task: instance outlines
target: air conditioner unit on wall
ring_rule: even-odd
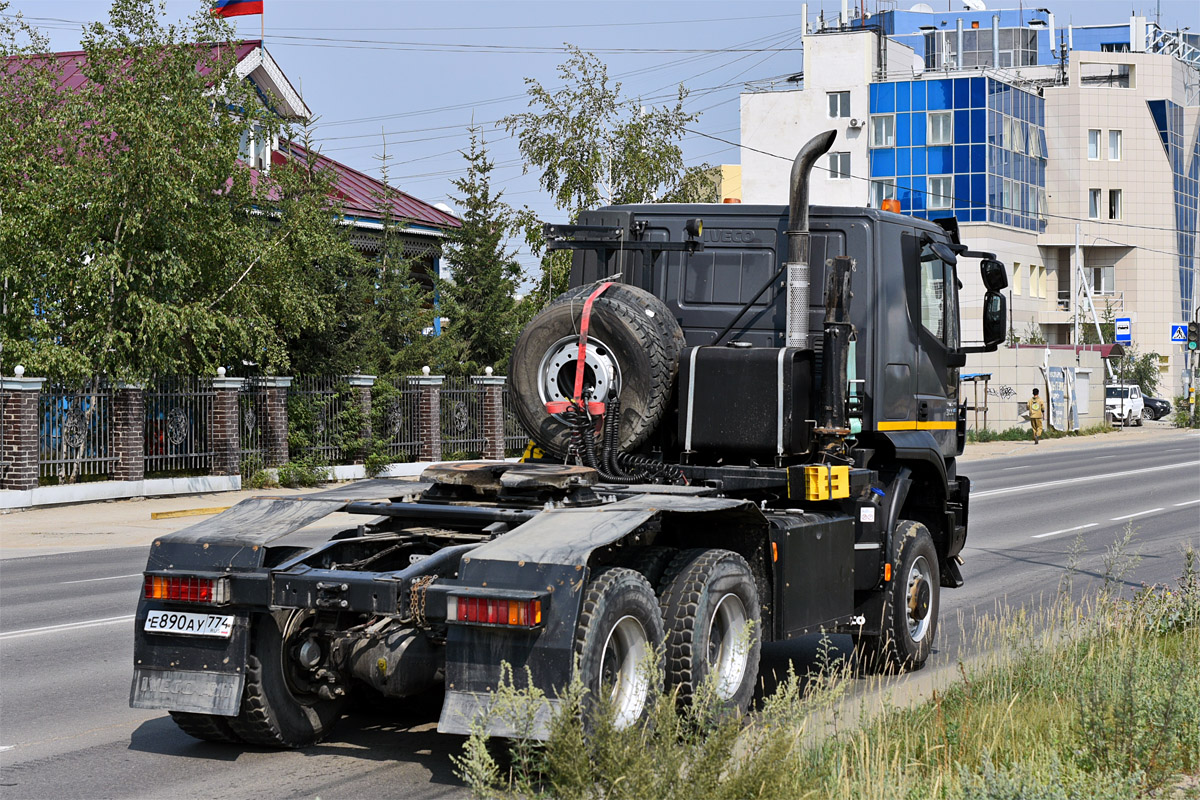
[[[850,128],[855,129],[861,128],[864,124],[863,120],[855,118],[851,118],[848,124]]]

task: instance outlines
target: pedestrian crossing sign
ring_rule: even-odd
[[[1171,335],[1170,339],[1172,343],[1186,344],[1187,340],[1187,324],[1183,324],[1179,325],[1171,325]]]

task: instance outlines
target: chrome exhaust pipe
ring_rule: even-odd
[[[785,342],[787,347],[809,348],[808,315],[811,283],[809,257],[810,246],[809,223],[809,177],[812,167],[820,157],[830,149],[836,137],[836,131],[832,130],[817,135],[808,141],[797,154],[791,169],[788,231],[788,255],[786,264],[787,280]]]

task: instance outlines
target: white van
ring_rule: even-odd
[[[1142,425],[1145,412],[1145,405],[1139,386],[1127,384],[1106,385],[1105,394],[1105,407],[1106,415],[1110,414],[1115,423],[1123,425]]]

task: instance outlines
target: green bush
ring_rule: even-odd
[[[319,463],[315,458],[301,458],[289,461],[278,468],[278,481],[280,485],[291,488],[302,487],[312,487],[329,480],[329,471],[327,466]]]
[[[1197,414],[1193,419],[1190,415],[1190,407],[1186,396],[1179,396],[1173,399],[1172,405],[1173,409],[1172,415],[1172,419],[1175,426],[1183,428],[1194,427],[1200,427],[1200,414]]]

